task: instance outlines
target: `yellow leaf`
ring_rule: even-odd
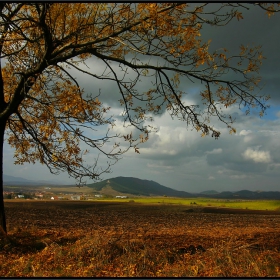
[[[233,128],[228,132],[231,134],[235,133],[234,134],[236,133],[236,129],[234,128]]]
[[[242,13],[240,12],[236,12],[236,17],[238,21],[241,19],[243,19]]]

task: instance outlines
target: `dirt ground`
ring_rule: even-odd
[[[238,210],[223,208],[160,204],[149,205],[131,202],[62,201],[5,201],[8,235],[0,235],[0,277],[115,277],[119,276],[126,277],[136,276],[141,277],[187,277],[191,276],[228,277],[235,277],[242,276],[247,277],[280,276],[280,212],[266,211]]]
[[[108,232],[113,237],[124,240],[129,239],[142,238],[155,242],[160,247],[167,247],[178,248],[192,245],[196,246],[200,245],[207,249],[225,241],[234,240],[235,244],[245,245],[253,249],[264,249],[280,251],[280,216],[278,212],[270,211],[259,211],[208,207],[202,208],[192,208],[180,205],[147,205],[135,203],[103,202],[71,201],[24,201],[20,202],[5,202],[8,231],[18,228],[26,229],[30,227],[34,227],[39,230],[47,230],[50,235],[52,231],[57,232],[76,232],[87,233],[91,231]]]

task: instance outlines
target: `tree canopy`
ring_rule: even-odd
[[[96,178],[110,169],[110,165],[131,147],[139,154],[138,144],[148,140],[150,132],[156,129],[146,122],[164,110],[168,111],[170,115],[184,121],[188,127],[196,129],[202,136],[209,135],[219,139],[220,133],[211,124],[210,117],[216,117],[228,127],[230,133],[234,133],[233,118],[223,110],[234,104],[246,107],[248,114],[251,107],[258,107],[261,117],[267,108],[266,101],[269,97],[255,92],[260,80],[258,73],[263,57],[260,47],[249,48],[242,45],[234,55],[222,48],[210,53],[209,48],[210,42],[204,42],[200,32],[204,25],[226,26],[231,20],[242,20],[242,9],[247,8],[242,4],[219,4],[153,3],[8,3],[0,2],[0,117],[1,145],[1,163],[3,156],[4,133],[10,145],[15,148],[15,164],[40,162],[47,165],[52,174],[64,171],[80,181],[83,177]],[[121,96],[119,101],[123,108],[123,118],[124,126],[134,126],[140,131],[139,135],[114,133],[115,119],[110,114],[110,108],[101,103],[99,96],[102,92],[94,84],[98,80],[115,82],[115,90],[112,94]],[[205,104],[202,109],[196,104],[189,105],[183,100],[187,92],[180,88],[180,81],[186,80],[204,85],[204,90],[198,93]],[[89,151],[81,149],[81,141],[108,158],[108,166],[99,169],[98,158],[92,166],[84,165],[83,157]],[[89,76],[92,84],[92,92],[85,92],[77,78],[73,74],[73,70]],[[86,64],[93,58],[98,59],[104,67],[100,72]],[[276,10],[275,4],[257,4],[267,12],[270,17]],[[148,79],[151,84],[150,88],[144,91],[137,86],[142,79]],[[98,133],[98,127],[106,127],[107,133],[101,137]],[[126,148],[121,147],[119,139],[123,139],[127,144]],[[97,138],[91,137],[96,132]]]

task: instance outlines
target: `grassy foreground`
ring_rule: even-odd
[[[6,203],[9,236],[0,233],[0,277],[130,277],[184,277],[188,276],[229,277],[251,277],[280,276],[280,215],[238,215],[216,214],[197,212],[188,212],[188,207],[184,205],[171,205],[160,203],[151,204],[108,202],[57,201],[37,202],[14,202]]]

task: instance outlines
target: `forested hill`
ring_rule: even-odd
[[[218,192],[214,190],[209,190],[198,193],[187,193],[189,192],[175,190],[164,186],[154,181],[141,179],[132,177],[115,177],[117,178],[112,178],[99,182],[86,185],[96,191],[105,194],[115,195],[122,194],[128,195],[157,196],[163,196],[187,198],[198,197],[204,197],[222,199],[263,199],[280,200],[280,191],[251,191],[247,190],[235,191],[226,191]],[[20,177],[9,176],[4,174],[4,186],[21,186],[22,189],[34,191],[34,187],[52,185],[56,187],[64,187],[66,186],[52,181],[44,181],[42,180],[38,181],[30,180]]]
[[[163,186],[156,182],[148,180],[144,180],[132,177],[118,177],[105,180],[100,182],[87,185],[89,187],[91,187],[100,192],[104,187],[110,187],[117,192],[134,195],[153,196],[164,196],[162,195],[177,197],[193,197],[196,195],[183,191],[179,191]]]
[[[280,199],[280,192],[276,191],[251,191],[247,190],[235,191],[227,191],[219,192],[212,190],[202,192],[198,193],[190,193],[183,191],[174,190],[174,189],[163,186],[156,182],[148,180],[143,180],[138,178],[130,177],[115,177],[117,178],[112,178],[99,182],[87,185],[97,191],[101,191],[105,188],[109,188],[115,191],[120,193],[133,195],[154,196],[160,196],[183,197],[187,198],[190,197],[206,197],[210,198],[231,199],[273,199],[277,200]]]

